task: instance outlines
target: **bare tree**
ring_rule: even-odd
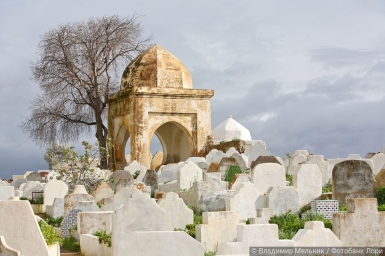
[[[38,59],[31,67],[34,79],[40,86],[43,93],[35,98],[30,108],[32,113],[20,125],[23,131],[27,132],[33,140],[41,145],[50,144],[54,141],[68,141],[78,139],[80,134],[90,132],[95,125],[95,135],[101,147],[106,147],[108,132],[105,122],[107,113],[106,108],[109,95],[119,89],[120,76],[119,71],[140,52],[147,48],[151,39],[142,37],[143,29],[136,14],[131,17],[125,18],[113,16],[98,18],[92,18],[85,22],[64,24],[46,33],[42,38],[38,47]],[[101,155],[101,168],[107,168],[107,159]]]

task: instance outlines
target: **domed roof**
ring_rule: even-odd
[[[121,90],[136,86],[149,87],[179,88],[192,89],[192,80],[189,72],[182,62],[169,52],[163,48],[156,44],[143,52],[128,65],[123,73],[121,84]]]
[[[251,141],[252,139],[249,130],[236,121],[231,117],[230,117],[216,127],[212,130],[212,133],[214,140],[219,141],[230,141],[233,139],[240,139],[246,141]]]

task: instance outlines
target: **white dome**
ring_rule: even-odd
[[[246,141],[250,141],[252,140],[251,135],[248,129],[243,126],[232,118],[230,117],[213,129],[212,134],[215,141],[230,141],[236,138],[236,139],[240,139]]]

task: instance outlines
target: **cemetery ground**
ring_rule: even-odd
[[[225,152],[214,149],[204,157],[192,157],[183,162],[161,165],[149,170],[134,160],[122,170],[112,172],[94,167],[87,169],[89,177],[96,174],[99,179],[95,187],[91,183],[73,184],[59,171],[30,172],[13,176],[13,181],[0,181],[0,251],[5,255],[86,255],[90,256],[115,255],[203,255],[249,255],[249,246],[300,247],[330,246],[357,247],[385,247],[385,155],[381,153],[372,154],[365,158],[352,154],[345,159],[325,159],[320,155],[311,155],[305,150],[298,150],[284,159],[271,155],[261,149],[240,153],[232,147]],[[152,166],[156,160],[154,156]]]

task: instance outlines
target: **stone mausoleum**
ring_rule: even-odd
[[[185,160],[189,157],[203,154],[206,149],[207,138],[211,133],[211,113],[210,100],[214,94],[213,90],[193,89],[192,79],[189,72],[180,60],[159,45],[154,45],[142,53],[127,66],[122,76],[120,91],[110,96],[108,112],[108,126],[114,149],[112,153],[113,163],[113,169],[123,169],[127,164],[125,158],[126,141],[130,141],[130,158],[149,168],[151,161],[150,146],[151,139],[154,135],[158,137],[163,149],[163,164],[174,163]]]

